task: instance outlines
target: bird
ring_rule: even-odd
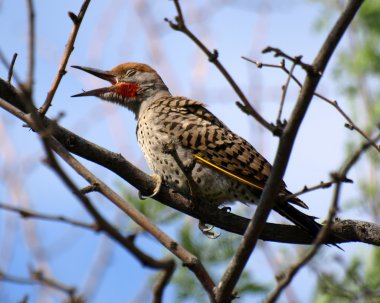
[[[246,204],[257,204],[272,169],[271,164],[246,140],[234,132],[206,108],[205,103],[180,96],[173,96],[160,76],[153,68],[146,64],[130,62],[121,64],[110,70],[104,70],[76,65],[72,67],[83,71],[109,82],[109,86],[86,91],[72,96],[76,97],[93,96],[125,107],[133,112],[137,121],[136,133],[138,142],[149,167],[153,172],[153,177],[156,182],[156,187],[151,196],[157,194],[163,184],[187,197],[195,197],[197,202],[204,203],[217,207],[236,201]],[[322,226],[316,221],[316,217],[307,215],[294,206],[309,209],[304,202],[288,190],[284,181],[282,181],[278,200],[272,209],[315,238]]]

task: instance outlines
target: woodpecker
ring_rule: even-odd
[[[123,63],[108,71],[80,66],[71,66],[110,82],[110,86],[87,91],[71,96],[73,97],[92,96],[124,106],[133,112],[137,121],[136,133],[138,142],[142,150],[149,167],[153,171],[157,186],[152,196],[158,192],[162,183],[186,196],[196,195],[197,201],[211,204],[217,207],[229,202],[238,201],[246,204],[258,202],[271,170],[271,164],[247,141],[232,131],[221,121],[208,110],[202,102],[179,96],[172,96],[168,88],[156,71],[146,64],[138,63]],[[291,204],[308,209],[307,205],[297,197],[291,196],[291,192],[286,189],[286,184],[282,181],[278,201],[273,209],[280,214],[314,237],[319,232],[321,225],[315,221],[315,217],[304,214]]]

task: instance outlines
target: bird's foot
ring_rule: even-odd
[[[219,237],[221,235],[220,233],[216,233],[211,230],[215,227],[213,226],[208,224],[201,221],[199,221],[198,226],[198,227],[202,233],[206,236],[211,239],[215,239]]]
[[[231,212],[231,207],[227,206],[224,206],[219,209],[226,212]]]
[[[156,174],[152,175],[152,178],[155,182],[155,186],[152,194],[147,196],[142,195],[142,194],[139,190],[138,195],[141,200],[144,200],[148,198],[152,198],[157,195],[161,188],[163,181],[162,182],[162,177]]]

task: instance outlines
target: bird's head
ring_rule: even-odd
[[[144,101],[151,101],[161,96],[170,94],[166,86],[156,71],[146,64],[138,63],[125,63],[119,65],[108,71],[105,71],[93,68],[78,66],[71,66],[75,68],[82,70],[111,83],[110,86],[87,91],[72,96],[72,97],[93,96],[125,106],[134,112],[137,117]]]

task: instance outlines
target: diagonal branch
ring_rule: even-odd
[[[370,143],[366,142],[351,156],[347,160],[339,171],[339,172],[333,175],[336,183],[332,202],[330,208],[327,220],[323,227],[321,231],[316,238],[315,243],[309,251],[294,264],[290,266],[285,275],[283,274],[276,287],[269,295],[265,303],[275,303],[282,292],[291,282],[294,277],[303,266],[304,266],[315,256],[322,244],[328,236],[331,227],[333,223],[333,219],[336,213],[338,206],[339,198],[342,186],[346,179],[348,172],[359,159],[364,152],[368,150],[371,145]],[[376,140],[380,139],[380,134],[374,139]]]
[[[8,77],[7,79],[8,83],[11,83],[11,81],[13,74],[14,67],[17,57],[17,53],[14,53],[10,66],[8,72]]]
[[[164,246],[177,257],[182,260],[184,266],[188,267],[195,275],[211,298],[213,298],[214,283],[206,270],[200,260],[172,239],[149,220],[145,215],[140,212],[131,204],[126,201],[113,191],[103,182],[88,170],[65,149],[52,135],[52,131],[56,126],[55,120],[49,127],[45,127],[40,116],[36,114],[32,103],[27,101],[26,107],[31,109],[31,114],[23,115],[18,112],[20,118],[39,134],[43,144],[47,157],[47,162],[58,174],[64,182],[82,202],[91,215],[96,216],[96,219],[100,226],[107,226],[107,229],[115,236],[121,235],[116,229],[105,220],[102,217],[96,210],[85,195],[78,189],[70,178],[66,174],[56,160],[53,151],[61,157],[67,164],[92,185],[96,186],[97,191],[103,195],[116,206],[126,214],[136,223],[159,241]],[[0,104],[4,107],[7,106],[0,100]],[[11,104],[7,109],[11,109]]]
[[[72,219],[62,216],[56,216],[52,215],[44,214],[27,209],[11,205],[10,204],[0,203],[0,209],[2,209],[13,212],[17,213],[23,218],[32,218],[45,220],[50,221],[61,222],[75,226],[89,229],[97,231],[99,230],[98,226],[95,224],[91,224]]]
[[[48,110],[52,102],[53,98],[62,78],[66,73],[65,69],[71,54],[74,49],[74,43],[76,39],[81,23],[91,0],[85,0],[82,5],[79,14],[77,15],[69,11],[69,16],[73,22],[73,26],[67,43],[55,78],[45,100],[39,111],[42,116],[44,116]]]
[[[293,74],[293,72],[297,64],[299,64],[301,57],[300,55],[299,57],[295,57],[299,60],[293,62],[292,66],[288,75],[288,77],[285,84],[282,89],[282,93],[279,110],[278,111],[278,115],[276,121],[277,125],[280,127],[282,126],[281,117],[284,104],[287,91],[289,86],[290,80]]]
[[[156,226],[145,216],[137,210],[134,206],[123,199],[109,188],[109,187],[85,168],[82,164],[69,154],[69,152],[64,149],[57,140],[53,138],[49,139],[49,146],[68,164],[79,174],[91,184],[97,184],[98,190],[101,193],[106,197],[140,226],[154,237],[163,245],[176,256],[183,261],[184,266],[187,266],[196,276],[211,298],[213,295],[214,283],[199,259],[194,256],[178,243],[173,240]]]
[[[28,30],[29,28],[28,37],[28,69],[27,74],[28,74],[26,83],[25,87],[29,98],[31,98],[33,94],[34,77],[35,61],[35,42],[36,38],[35,31],[35,12],[34,7],[33,0],[27,0],[28,14]]]
[[[372,141],[366,133],[358,126],[354,122],[345,111],[341,108],[336,100],[331,100],[317,92],[314,92],[314,95],[319,98],[326,102],[335,108],[347,121],[345,125],[349,130],[355,130],[364,138],[380,153],[380,145],[376,144],[376,142]],[[268,64],[253,60],[243,56],[243,59],[255,64],[259,68],[265,67],[280,68],[292,78],[298,86],[302,89],[302,84],[285,66],[284,60],[282,60],[280,64]],[[294,57],[293,63],[295,59]]]
[[[288,162],[297,133],[308,108],[316,88],[331,56],[344,33],[362,4],[363,0],[351,0],[348,4],[329,34],[316,57],[312,65],[313,72],[307,71],[307,76],[293,111],[281,137],[272,170],[258,204],[259,205],[251,221],[248,226],[240,245],[224,274],[220,282],[216,291],[216,302],[229,302],[232,297],[232,293],[249,258],[256,245],[258,239],[263,230],[264,225],[272,208],[276,204],[276,199]]]
[[[69,302],[83,302],[82,297],[78,295],[75,287],[68,286],[59,281],[47,276],[43,271],[38,270],[30,272],[30,277],[20,277],[12,275],[5,273],[0,270],[0,281],[15,283],[20,284],[25,284],[29,285],[38,284],[42,286],[46,286],[60,291],[64,293],[68,296],[70,300]]]
[[[165,18],[165,21],[169,23],[170,27],[175,30],[183,33],[191,39],[207,56],[209,61],[213,63],[225,78],[239,97],[244,104],[245,112],[253,117],[262,125],[273,133],[277,135],[278,133],[276,126],[275,126],[264,119],[252,106],[238,85],[218,59],[219,54],[217,50],[211,51],[205,46],[195,34],[190,31],[185,22],[181,8],[178,0],[173,0],[177,11],[177,15],[175,18],[175,22],[168,20],[170,19]]]
[[[339,182],[352,183],[354,182],[350,179],[338,180],[334,178],[332,180],[327,182],[321,181],[319,184],[312,186],[309,187],[305,185],[302,190],[298,191],[286,196],[284,200],[288,201],[289,200],[295,197],[297,197],[303,194],[320,189],[324,189],[329,188],[334,184],[338,183]]]
[[[159,303],[163,302],[163,291],[170,281],[171,277],[172,277],[176,267],[174,260],[170,259],[167,261],[169,262],[169,266],[162,272],[160,276],[157,280],[153,288],[153,298],[152,302],[155,303]]]

